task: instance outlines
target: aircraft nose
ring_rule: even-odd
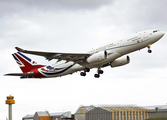
[[[165,32],[161,31],[159,31],[157,35],[157,36],[159,39],[163,37],[165,34]]]
[[[161,31],[160,34],[162,37],[165,35],[165,32]]]

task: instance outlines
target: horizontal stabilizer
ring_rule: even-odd
[[[5,74],[5,76],[18,76],[29,77],[33,77],[34,73],[32,72],[28,73],[13,73]]]

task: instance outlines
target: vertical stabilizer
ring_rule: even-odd
[[[41,65],[37,64],[37,63],[26,56],[19,52],[12,54],[14,58],[19,66],[23,73],[31,72],[31,70],[36,69],[42,67],[46,66],[45,65]]]

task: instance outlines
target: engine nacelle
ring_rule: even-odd
[[[90,63],[94,63],[99,62],[106,59],[107,57],[108,56],[106,51],[100,51],[96,53],[95,53],[89,57],[87,58],[87,62]]]
[[[116,67],[128,64],[130,61],[130,57],[128,56],[125,56],[121,57],[117,59],[112,62],[111,62],[110,66],[112,67]]]

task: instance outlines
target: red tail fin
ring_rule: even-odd
[[[37,63],[26,56],[19,52],[12,54],[17,63],[24,74],[25,73],[32,71],[30,70],[36,69],[42,67],[46,66],[45,65],[41,65],[37,64]]]

